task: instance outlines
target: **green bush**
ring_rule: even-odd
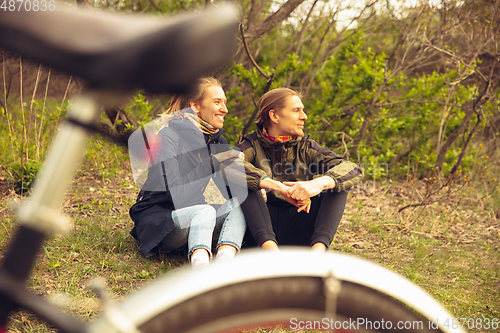
[[[11,165],[10,170],[11,176],[8,180],[13,183],[14,189],[17,194],[23,194],[29,191],[38,173],[41,164],[37,161],[29,160],[22,162],[17,162]]]

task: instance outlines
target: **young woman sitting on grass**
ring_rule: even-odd
[[[164,127],[157,134],[158,148],[153,152],[147,179],[140,192],[136,202],[130,209],[130,215],[135,224],[132,234],[140,243],[140,251],[145,257],[156,252],[165,253],[175,250],[182,250],[187,245],[188,257],[193,267],[207,265],[212,257],[212,239],[216,240],[217,259],[231,259],[241,246],[245,230],[245,220],[237,199],[231,198],[219,207],[207,204],[203,193],[211,178],[223,194],[227,194],[226,185],[219,171],[221,162],[243,157],[241,152],[227,149],[227,142],[222,135],[224,118],[228,111],[226,107],[226,97],[219,81],[213,78],[204,78],[199,80],[196,96],[175,96],[163,117]]]

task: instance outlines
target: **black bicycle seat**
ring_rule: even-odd
[[[154,93],[184,93],[196,79],[207,72],[224,65],[230,60],[234,52],[237,23],[236,10],[231,6],[226,5],[214,10],[163,19],[155,17],[84,10],[67,7],[60,3],[56,3],[55,11],[0,11],[0,47],[30,58],[57,69],[82,77],[95,87],[129,90],[144,89]]]

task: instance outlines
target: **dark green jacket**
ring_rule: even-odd
[[[261,127],[255,132],[247,135],[238,147],[245,154],[245,169],[248,188],[255,191],[260,189],[260,181],[266,176],[281,182],[307,181],[323,175],[330,176],[336,183],[335,191],[347,190],[362,180],[364,176],[362,170],[358,165],[339,156],[333,152],[321,146],[306,135],[283,143],[270,141],[263,136]],[[281,196],[272,190],[268,195],[268,202],[290,205]]]

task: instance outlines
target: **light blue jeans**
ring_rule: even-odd
[[[222,245],[232,245],[239,251],[242,243],[246,227],[244,216],[237,198],[233,198],[222,205],[216,210],[213,206],[207,204],[190,206],[172,211],[172,217],[176,228],[162,240],[160,251],[163,252],[179,249],[187,243],[188,247],[188,259],[196,249],[205,248],[212,257],[212,247],[217,243],[217,248]]]

